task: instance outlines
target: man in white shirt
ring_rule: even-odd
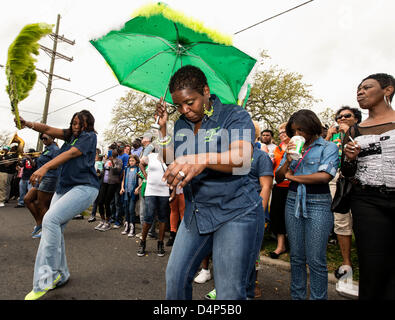
[[[273,161],[274,155],[274,151],[277,147],[277,145],[273,144],[272,141],[273,137],[273,133],[271,130],[267,129],[266,129],[261,132],[261,139],[260,139],[263,144],[264,145],[260,148],[264,151],[268,153],[271,160]]]

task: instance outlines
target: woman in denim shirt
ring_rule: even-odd
[[[339,162],[337,145],[320,137],[322,128],[320,121],[313,111],[307,110],[300,110],[292,115],[286,126],[286,132],[289,137],[296,135],[303,136],[306,141],[302,151],[302,158],[298,160],[292,160],[288,153],[295,145],[290,141],[276,174],[276,181],[280,184],[285,178],[291,181],[287,198],[285,213],[285,219],[290,247],[291,277],[291,299],[306,299],[307,276],[306,264],[308,264],[310,272],[310,299],[327,299],[328,280],[326,258],[326,250],[328,238],[333,226],[333,215],[331,211],[331,196],[328,182],[335,176]]]

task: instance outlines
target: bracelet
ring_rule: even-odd
[[[170,136],[165,136],[165,138],[159,140],[159,145],[164,146],[168,145],[171,141],[172,140]]]

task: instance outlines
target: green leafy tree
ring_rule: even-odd
[[[334,124],[335,120],[335,115],[336,111],[333,109],[329,107],[328,106],[325,110],[317,114],[323,126],[330,127]]]
[[[12,134],[10,132],[3,130],[1,131],[0,132],[0,146],[7,145],[9,144]]]
[[[318,101],[312,95],[310,89],[311,85],[305,84],[302,80],[303,76],[294,72],[288,72],[275,66],[271,66],[265,67],[265,62],[269,57],[264,50],[261,54],[260,65],[254,79],[254,82],[251,88],[250,96],[246,104],[246,109],[250,114],[253,120],[257,121],[265,128],[271,129],[277,134],[277,128],[282,122],[287,122],[291,115],[298,110],[303,109],[311,109],[313,103]]]
[[[146,132],[151,130],[151,126],[155,120],[154,115],[155,113],[157,100],[155,100],[149,96],[130,90],[126,95],[118,100],[112,111],[113,115],[110,124],[110,128],[104,132],[104,138],[107,143],[110,143],[116,141],[121,141],[130,144],[135,138],[140,137]],[[169,117],[173,122],[178,117],[178,113],[174,113]],[[171,107],[168,107],[168,111],[171,112]]]

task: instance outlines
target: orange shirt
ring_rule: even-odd
[[[274,177],[276,172],[276,171],[279,166],[285,152],[285,150],[282,150],[282,147],[283,143],[281,143],[274,151],[273,165],[274,169]],[[276,184],[276,186],[281,187],[289,187],[290,182],[289,180],[285,180],[280,183]]]

